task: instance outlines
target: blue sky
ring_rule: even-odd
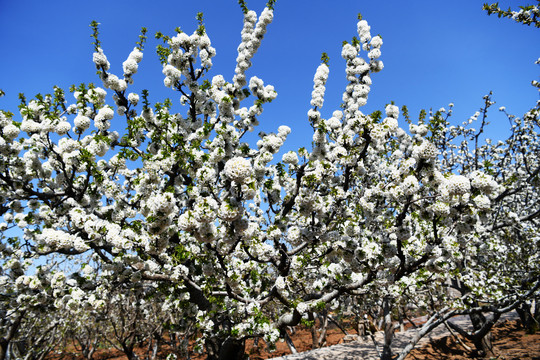
[[[309,0],[277,0],[274,22],[270,26],[248,76],[256,75],[276,87],[278,98],[264,109],[259,130],[276,131],[279,125],[289,125],[293,131],[285,148],[309,147],[311,135],[306,113],[309,108],[313,77],[323,51],[330,55],[330,73],[325,104],[321,112],[326,119],[339,106],[345,84],[344,63],[340,56],[342,40],[351,40],[356,30],[356,15],[359,11],[370,24],[373,35],[379,34],[383,36],[382,56],[385,66],[384,71],[373,75],[373,86],[364,113],[371,113],[393,100],[398,106],[407,105],[414,118],[421,109],[446,107],[452,101],[455,105],[455,123],[465,120],[481,107],[483,95],[493,90],[497,108],[504,105],[511,112],[520,116],[538,100],[538,93],[529,83],[539,79],[539,66],[533,63],[539,56],[540,30],[488,15],[482,9],[483,0],[422,1]],[[0,99],[0,109],[17,112],[17,94],[22,91],[29,99],[37,93],[51,92],[53,84],[68,89],[69,85],[92,82],[102,86],[93,66],[90,21],[97,20],[100,24],[102,46],[111,64],[111,72],[121,75],[123,62],[137,41],[140,28],[145,25],[149,31],[149,40],[131,91],[150,90],[150,101],[155,102],[170,96],[176,105],[179,95],[164,87],[161,66],[155,53],[157,42],[153,37],[157,30],[169,35],[178,26],[191,35],[197,25],[195,17],[198,10],[204,13],[207,32],[217,52],[210,77],[222,73],[227,81],[232,79],[243,16],[236,0],[156,1],[68,1],[0,0],[0,36],[2,47],[0,58],[0,87],[7,95]],[[497,111],[492,111],[492,137],[500,137],[509,124]],[[247,0],[248,7],[260,13],[266,1]],[[518,1],[500,1],[503,6],[517,6]]]

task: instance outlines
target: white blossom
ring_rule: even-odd
[[[227,161],[224,168],[224,172],[227,177],[232,180],[238,183],[245,183],[251,176],[253,172],[252,166],[249,160],[240,157],[236,157]]]

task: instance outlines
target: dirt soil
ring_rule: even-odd
[[[494,354],[490,358],[500,360],[540,360],[540,333],[532,334],[527,334],[520,325],[518,320],[501,322],[492,330],[493,336]],[[426,360],[430,359],[451,360],[463,360],[477,358],[473,344],[460,336],[460,341],[471,349],[466,350],[454,336],[447,336],[442,338],[434,340],[427,345],[415,349],[408,355],[407,360]],[[285,343],[279,342],[276,351],[270,353],[262,349],[246,347],[246,351],[251,354],[249,360],[260,360],[283,356],[291,353]],[[292,338],[298,351],[302,352],[311,350],[311,333],[306,330],[299,330]],[[336,329],[332,329],[329,333],[327,346],[342,343],[343,333]]]
[[[540,333],[532,334],[527,334],[522,328],[517,321],[507,321],[497,325],[493,331],[493,335],[494,355],[490,355],[492,359],[503,360],[540,360]],[[414,349],[407,358],[407,360],[424,360],[428,359],[455,360],[460,360],[471,359],[475,357],[475,353],[467,350],[452,336],[447,336],[433,341],[427,345],[418,349]],[[474,348],[472,343],[460,337],[461,341],[470,348]]]
[[[532,334],[527,334],[516,320],[499,323],[493,330],[493,342],[495,355],[486,358],[501,360],[540,360],[540,333]],[[413,350],[406,360],[429,360],[433,359],[450,360],[462,360],[475,358],[475,353],[466,349],[452,335],[433,340],[429,344]],[[251,339],[246,345],[246,352],[251,360],[260,360],[273,358],[291,354],[289,349],[285,342],[277,342],[275,351],[269,351],[261,340],[256,347]],[[311,332],[306,329],[299,329],[291,337],[299,353],[311,350]],[[115,349],[100,349],[94,355],[94,360],[122,360],[127,359],[121,352]],[[338,329],[329,329],[326,346],[334,345],[343,343],[344,334]],[[50,360],[78,360],[84,358],[73,353],[64,353],[46,357]],[[195,360],[204,360],[205,356],[193,354],[190,359]],[[475,348],[470,342],[460,337],[460,341],[470,348]],[[159,359],[164,359],[167,354],[163,352],[158,355]],[[144,354],[140,351],[135,351],[144,359]]]
[[[290,349],[284,341],[280,341],[276,343],[275,351],[269,351],[261,340],[258,346],[254,346],[253,341],[249,340],[246,345],[246,352],[249,356],[249,360],[260,360],[273,358],[291,354]],[[312,348],[312,340],[311,333],[309,330],[301,328],[291,335],[291,338],[295,346],[299,353],[313,349]],[[339,329],[333,328],[335,329],[329,329],[327,334],[325,347],[343,343],[344,334]]]

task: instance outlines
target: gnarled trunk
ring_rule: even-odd
[[[384,339],[383,350],[381,356],[381,360],[392,360],[392,351],[391,347],[394,334],[394,326],[393,326],[391,313],[392,307],[392,297],[386,296],[383,301],[383,317]]]
[[[245,340],[231,339],[232,338],[225,339],[217,337],[213,337],[206,341],[205,345],[207,352],[207,360],[241,360],[244,358],[245,350]]]
[[[522,325],[525,329],[527,333],[532,334],[536,333],[540,328],[540,302],[536,302],[534,308],[534,313],[533,310],[533,306],[525,302],[519,305],[516,310],[520,318]]]
[[[493,348],[492,339],[492,335],[491,331],[487,331],[484,336],[475,336],[471,338],[478,354],[478,355],[483,357],[490,355],[494,355]],[[475,332],[481,330],[485,326],[486,322],[486,318],[483,314],[479,313],[472,313],[469,315]]]
[[[9,329],[9,330],[5,337],[0,337],[0,360],[6,359],[9,348],[10,343],[15,336],[20,326],[26,311],[22,311],[16,318]]]

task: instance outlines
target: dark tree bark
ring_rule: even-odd
[[[539,312],[540,308],[540,302],[536,302],[534,314],[532,312],[532,308],[530,304],[523,302],[520,306],[516,308],[516,310],[520,318],[523,327],[527,333],[532,334],[536,333],[540,328],[539,324],[540,316]]]
[[[491,331],[484,331],[485,335],[475,336],[471,338],[478,354],[478,355],[483,357],[490,355],[494,355],[493,351],[492,336]],[[479,313],[471,313],[470,318],[475,332],[481,330],[485,326],[486,322],[486,318],[483,314]]]
[[[8,333],[5,337],[0,337],[0,360],[5,360],[7,356],[8,348],[9,350],[9,345],[11,341],[15,336],[21,324],[23,318],[25,314],[24,310],[23,312],[19,314],[11,326]]]
[[[394,333],[394,326],[393,326],[391,313],[392,307],[392,297],[386,296],[383,301],[383,317],[384,339],[383,350],[381,356],[381,360],[392,360],[392,351],[391,347]]]
[[[231,339],[230,338],[225,340],[217,337],[212,338],[207,340],[205,345],[207,352],[207,360],[240,360],[244,359],[245,349],[245,340]]]

